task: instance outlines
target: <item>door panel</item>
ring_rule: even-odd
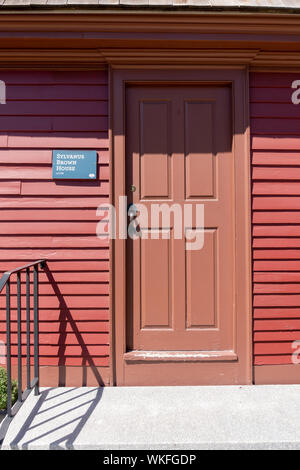
[[[217,254],[217,238],[215,229],[206,229],[204,235],[205,243],[201,250],[185,250],[186,261],[186,329],[217,328],[218,283]]]
[[[170,136],[169,129],[170,125],[169,110],[169,102],[151,102],[143,101],[140,105],[140,148],[141,146],[139,171],[140,177],[140,196],[142,199],[149,198],[159,198],[170,197],[169,189],[170,187],[169,154],[170,150]]]
[[[124,384],[132,385],[163,384],[174,383],[173,375],[177,375],[177,383],[206,383],[203,374],[207,375],[207,383],[237,383],[240,367],[236,344],[236,300],[235,245],[236,241],[235,198],[235,158],[233,146],[232,88],[228,85],[129,86],[126,91],[126,155],[127,189],[135,185],[136,191],[127,193],[129,204],[143,204],[148,210],[149,219],[138,218],[138,239],[127,241],[127,275],[126,350],[124,354]],[[193,230],[198,229],[195,218],[197,204],[204,205],[204,244],[201,249],[187,250],[187,242],[184,237],[177,238],[175,213],[184,212],[186,204],[193,213],[192,223],[187,226],[182,222],[181,230]],[[154,204],[165,204],[170,210],[170,220],[159,217],[150,221]],[[218,378],[213,382],[214,371]]]
[[[185,134],[185,150],[186,198],[197,197],[214,197],[215,161],[213,153],[215,147],[214,142],[214,114],[216,106],[216,102],[195,101],[185,101],[185,112],[184,116]],[[199,157],[199,151],[201,148],[201,157]]]

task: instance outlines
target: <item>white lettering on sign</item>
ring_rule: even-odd
[[[59,153],[57,154],[57,158],[56,165],[57,163],[56,170],[57,172],[62,174],[67,171],[68,172],[75,172],[76,168],[75,167],[77,164],[77,160],[85,159],[83,154],[65,154]]]
[[[293,104],[298,105],[300,102],[300,80],[294,80],[291,86],[294,90],[295,89],[297,90],[293,92],[291,98]]]
[[[59,166],[56,167],[56,171],[58,172],[71,171],[75,171],[75,167],[67,167],[59,165]]]

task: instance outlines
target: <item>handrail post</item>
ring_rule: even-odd
[[[39,327],[38,323],[39,319],[39,315],[38,308],[39,308],[38,301],[38,265],[35,265],[33,269],[34,269],[34,375],[37,380],[35,387],[35,395],[39,395]]]
[[[26,321],[27,343],[27,389],[30,389],[31,373],[30,366],[31,368],[30,359],[30,346],[31,348],[30,342],[31,338],[30,329],[30,270],[28,267],[26,270]]]
[[[10,280],[8,279],[6,286],[6,320],[7,342],[6,346],[7,350],[7,413],[10,418],[12,414],[11,411],[12,406],[11,389],[11,335],[10,312]]]
[[[17,329],[18,351],[18,401],[22,402],[22,335],[21,312],[21,275],[19,271],[17,274]]]

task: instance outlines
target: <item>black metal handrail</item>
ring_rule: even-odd
[[[35,395],[39,395],[39,297],[39,267],[44,268],[47,260],[41,259],[36,261],[4,273],[0,281],[0,294],[6,286],[6,339],[7,395],[7,414],[0,426],[0,445],[11,421],[26,399],[33,389],[35,390]],[[18,399],[12,407],[12,378],[11,355],[11,275],[17,274],[17,335],[18,351],[17,355],[18,359]],[[22,319],[21,314],[22,310],[21,299],[21,273],[26,272],[26,345],[27,367],[27,387],[22,394]],[[30,341],[31,337],[30,324],[30,314],[31,310],[30,301],[30,268],[33,268],[33,318],[34,328],[33,332],[34,336],[34,376],[31,381],[31,360]]]

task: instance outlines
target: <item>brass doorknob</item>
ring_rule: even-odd
[[[131,185],[130,187],[130,191],[133,192],[137,191],[136,190],[136,186],[135,185]]]

